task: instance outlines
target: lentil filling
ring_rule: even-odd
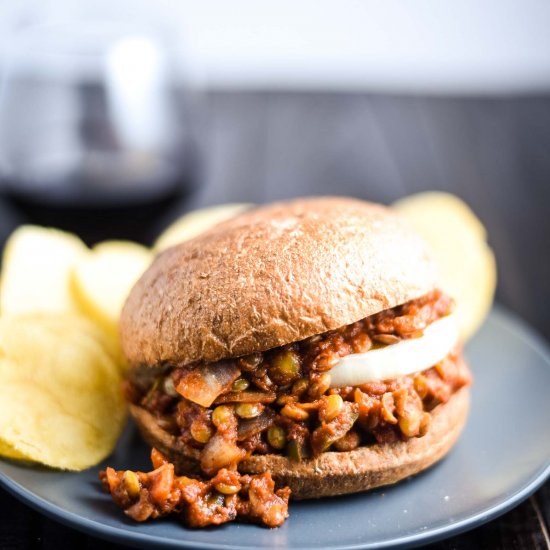
[[[438,289],[424,296],[343,327],[265,352],[211,364],[167,366],[159,371],[148,368],[136,369],[124,387],[128,400],[144,408],[157,417],[160,426],[177,437],[200,466],[199,476],[209,480],[201,481],[175,475],[174,468],[157,451],[153,451],[154,471],[150,473],[116,472],[110,468],[100,475],[114,499],[130,517],[139,521],[175,512],[190,526],[204,526],[238,519],[259,522],[271,527],[280,525],[287,516],[289,488],[276,490],[270,474],[243,476],[237,472],[238,463],[253,454],[284,454],[292,460],[300,461],[327,451],[348,452],[360,446],[421,437],[430,429],[430,411],[472,380],[459,349],[452,350],[446,358],[424,371],[388,380],[375,381],[352,387],[331,388],[330,370],[343,356],[397,343],[401,340],[420,337],[427,326],[452,312],[454,302]]]

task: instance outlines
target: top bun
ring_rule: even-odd
[[[123,350],[131,366],[148,365],[154,367],[167,363],[183,365],[200,361],[209,362],[263,351],[346,325],[378,312],[424,295],[436,287],[435,270],[424,243],[400,217],[383,206],[349,198],[319,197],[277,203],[249,211],[218,225],[198,237],[168,249],[159,255],[133,288],[122,311],[120,327]]]

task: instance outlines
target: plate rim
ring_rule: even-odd
[[[127,546],[131,545],[143,548],[191,548],[199,550],[219,550],[219,545],[209,542],[164,538],[146,533],[132,531],[81,516],[43,498],[0,471],[0,486],[17,499],[51,519],[82,532]],[[371,543],[360,543],[338,546],[338,550],[366,550],[376,548],[389,548],[393,547],[408,548],[431,543],[462,533],[480,526],[504,514],[531,496],[550,476],[550,455],[545,465],[535,471],[529,482],[504,500],[490,507],[481,507],[466,518],[459,521],[411,535],[406,535],[389,540]],[[507,308],[499,304],[494,304],[491,313],[492,320],[508,331],[512,331],[523,342],[535,350],[542,360],[550,367],[550,347],[544,338],[524,320]],[[247,547],[227,543],[223,548],[227,550],[242,550]],[[298,550],[314,550],[313,547],[300,546]],[[320,546],[316,550],[323,550]]]

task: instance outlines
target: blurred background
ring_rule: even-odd
[[[131,238],[148,244],[171,220],[196,207],[227,202],[261,202],[310,194],[345,194],[387,203],[422,190],[447,190],[465,199],[486,225],[499,265],[498,299],[550,337],[550,314],[543,306],[550,298],[550,4],[542,1],[382,2],[347,0],[277,0],[125,1],[49,1],[35,2],[0,0],[0,246],[17,224],[33,222],[75,231],[89,244],[108,238]]]

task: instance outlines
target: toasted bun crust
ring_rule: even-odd
[[[465,423],[469,406],[469,389],[463,388],[453,395],[448,403],[440,405],[433,410],[430,429],[424,437],[390,444],[375,444],[346,452],[326,452],[316,458],[298,463],[279,455],[256,455],[238,465],[241,473],[261,473],[269,470],[278,487],[290,486],[293,498],[297,500],[339,495],[363,491],[395,483],[427,468],[442,458],[455,443]],[[152,415],[143,409],[131,404],[131,411],[146,441],[164,454],[175,466],[179,475],[199,473],[198,457],[189,456],[178,439],[161,429]]]
[[[130,364],[156,366],[165,363],[186,364],[198,361],[209,362],[266,350],[334,329],[426,294],[436,286],[435,271],[424,244],[402,219],[385,207],[353,199],[324,197],[304,199],[258,208],[221,224],[204,234],[161,253],[133,288],[122,312],[120,326],[123,350]]]

